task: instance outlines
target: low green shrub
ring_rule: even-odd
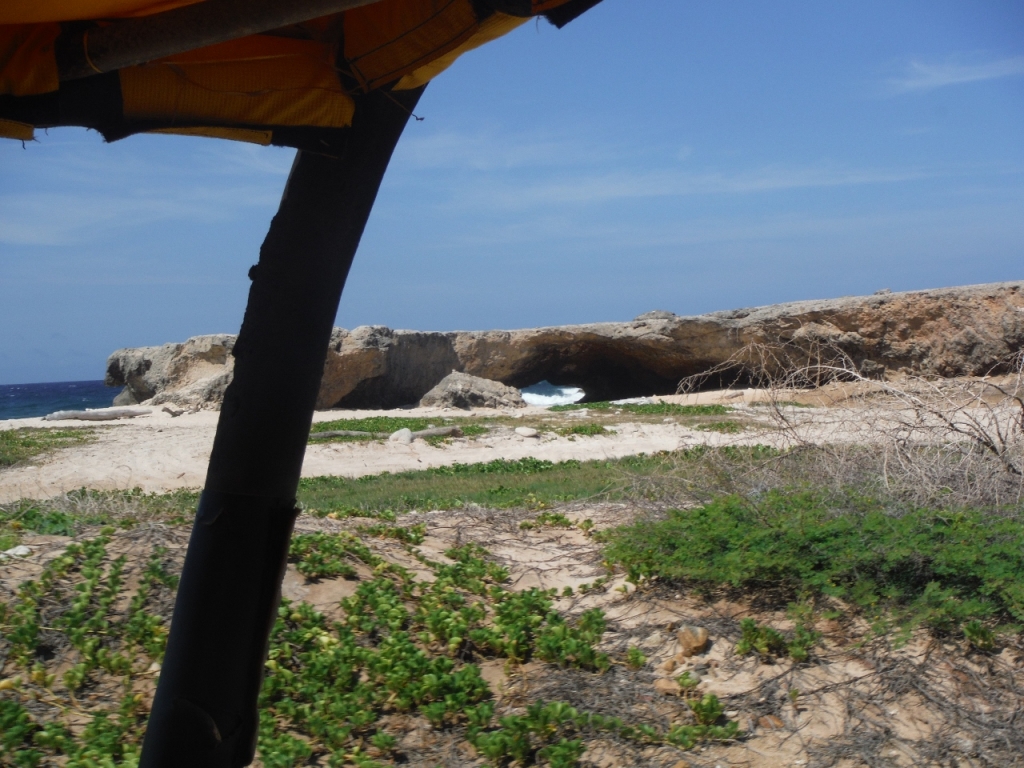
[[[804,622],[798,622],[789,639],[780,632],[770,627],[759,625],[752,619],[747,618],[740,621],[741,637],[735,648],[737,655],[747,655],[755,652],[762,660],[771,661],[777,656],[788,656],[795,661],[802,662],[809,660],[811,650],[817,645],[821,638],[821,634],[811,629]]]
[[[627,666],[633,669],[640,669],[646,664],[647,660],[641,649],[635,646],[631,646],[627,649],[626,660]]]
[[[295,534],[290,542],[289,560],[296,563],[296,569],[309,579],[316,579],[340,577],[351,579],[356,578],[356,571],[351,561],[360,561],[371,567],[379,565],[381,560],[354,535],[346,533],[331,534],[325,533]]]
[[[562,513],[554,512],[542,512],[536,516],[533,520],[524,521],[520,523],[520,529],[527,530],[543,527],[571,528],[575,523]]]
[[[666,519],[642,522],[604,533],[607,559],[623,566],[634,582],[653,577],[679,580],[706,590],[725,585],[746,590],[772,590],[791,600],[802,593],[839,597],[870,613],[886,612],[907,625],[923,624],[945,631],[972,620],[1004,622],[1024,621],[1024,522],[1019,513],[1003,514],[989,510],[910,509],[897,514],[868,499],[849,497],[837,503],[816,492],[770,491],[754,498],[727,496],[693,509],[671,511]]]

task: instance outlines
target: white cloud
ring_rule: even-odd
[[[399,145],[396,156],[398,165],[416,169],[461,168],[479,171],[504,170],[532,167],[549,167],[590,163],[611,159],[614,151],[609,147],[600,147],[576,137],[572,139],[517,135],[504,135],[493,132],[470,134],[454,132],[441,132],[425,136],[418,136],[410,132]]]
[[[253,207],[268,207],[277,204],[277,195],[259,187],[236,186],[232,188],[199,187],[164,191],[156,194],[135,190],[136,194],[130,194],[33,192],[17,195],[0,195],[0,243],[7,245],[65,246],[100,240],[110,235],[111,230],[122,231],[168,221],[179,221],[184,224],[200,221],[230,221],[243,209]]]
[[[933,175],[917,169],[890,170],[825,167],[803,167],[769,166],[760,169],[736,173],[714,172],[697,173],[676,171],[671,169],[648,171],[616,171],[603,174],[546,180],[529,184],[502,184],[492,179],[483,184],[463,186],[464,191],[456,193],[460,205],[473,204],[511,208],[573,204],[597,204],[619,200],[700,195],[741,195],[801,189],[899,183],[926,178]]]
[[[1014,56],[997,60],[970,63],[959,61],[949,61],[942,63],[911,62],[907,70],[902,76],[890,79],[888,83],[894,92],[899,93],[918,91],[926,91],[953,85],[1024,75],[1024,56]]]

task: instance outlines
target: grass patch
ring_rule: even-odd
[[[76,536],[91,526],[109,525],[119,528],[129,528],[143,521],[158,521],[173,525],[191,522],[198,504],[199,492],[191,490],[179,490],[164,494],[147,493],[138,488],[125,491],[94,491],[83,489],[46,500],[26,499],[0,506],[0,551],[14,546],[25,532],[46,535]]]
[[[696,426],[695,429],[699,431],[706,431],[729,434],[733,434],[738,433],[744,430],[744,426],[738,422],[732,421],[718,421],[716,422],[705,423]]]
[[[591,436],[602,435],[606,433],[605,427],[598,424],[589,423],[587,424],[578,424],[563,428],[559,430],[559,434],[566,436],[580,435],[583,436]]]
[[[646,415],[710,416],[715,415],[723,415],[732,411],[730,407],[716,404],[696,405],[682,405],[662,402],[652,403],[636,403],[618,404],[606,401],[588,403],[578,403],[552,406],[547,410],[555,412],[586,410],[620,410],[626,413]]]
[[[95,438],[95,431],[89,428],[75,429],[20,428],[11,430],[0,430],[0,467],[5,467],[57,449],[92,442]]]
[[[869,499],[849,498],[843,508],[819,493],[770,491],[755,499],[731,495],[693,509],[671,511],[665,520],[642,522],[606,534],[608,560],[625,566],[630,579],[638,582],[654,576],[679,581],[707,590],[723,585],[746,590],[774,590],[790,600],[806,593],[838,597],[875,616],[889,615],[904,626],[926,625],[947,632],[974,620],[1005,624],[1024,621],[1024,519],[1020,514],[1004,515],[973,509],[910,509],[898,515]]]
[[[358,419],[342,419],[312,424],[310,442],[330,441],[355,442],[381,439],[375,435],[389,435],[401,429],[408,428],[412,433],[434,427],[458,425],[464,436],[470,437],[485,434],[490,430],[482,424],[458,423],[451,419],[437,419],[377,416]],[[342,430],[358,431],[369,433],[366,435],[336,436],[325,438],[317,438],[318,433]],[[444,442],[448,438],[440,437],[427,438],[427,442],[434,445]]]
[[[555,463],[529,458],[514,461],[504,460],[473,464],[458,464],[418,471],[377,475],[354,479],[331,477],[306,478],[300,481],[299,499],[305,509],[319,515],[382,517],[386,518],[415,509],[420,511],[452,509],[473,505],[495,508],[521,508],[542,509],[556,503],[598,496],[619,497],[629,484],[627,472],[657,472],[659,467],[668,466],[665,456],[635,456],[615,461],[568,461]]]
[[[433,426],[441,426],[440,420],[434,419],[381,416],[358,419],[341,419],[324,422],[320,422],[312,424],[310,439],[314,439],[317,433],[329,431],[342,430],[360,431],[370,433],[390,434],[402,429],[407,428],[415,432]],[[366,437],[355,436],[328,438],[332,440],[366,440],[374,439],[369,433]]]

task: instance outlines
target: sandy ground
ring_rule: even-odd
[[[1024,765],[1003,743],[1020,711],[1024,650],[1014,641],[992,654],[976,653],[957,636],[933,637],[922,631],[893,643],[837,602],[834,617],[816,616],[814,628],[823,634],[809,664],[736,654],[740,620],[747,617],[785,631],[794,625],[785,610],[724,593],[704,598],[650,582],[638,590],[618,572],[605,586],[581,593],[580,586],[605,575],[601,545],[582,528],[520,527],[535,512],[479,509],[406,515],[398,523],[424,523],[428,536],[419,550],[434,560],[455,543],[477,542],[510,571],[511,589],[572,587],[573,595],[558,599],[557,608],[569,616],[599,606],[610,620],[601,648],[620,661],[630,646],[641,648],[648,662],[636,672],[617,662],[604,676],[561,669],[536,662],[509,669],[501,662],[486,662],[483,672],[502,708],[536,700],[565,700],[586,711],[633,716],[665,724],[691,721],[685,697],[716,693],[747,736],[740,743],[699,745],[693,752],[593,739],[584,760],[586,766],[678,768],[819,766],[854,767]],[[616,430],[600,436],[565,437],[543,429],[590,417],[530,408],[514,411],[474,411],[473,416],[504,417],[487,435],[434,447],[419,439],[408,445],[386,441],[312,444],[307,451],[303,475],[354,476],[500,458],[601,459],[707,444],[876,439],[879,425],[905,433],[906,415],[921,416],[902,401],[872,402],[869,387],[847,386],[785,395],[784,399],[818,407],[785,406],[790,431],[773,422],[764,391],[742,390],[663,398],[681,404],[723,402],[747,428],[737,435],[697,431],[674,421],[602,416],[602,423]],[[61,450],[0,471],[0,503],[26,497],[48,497],[79,488],[165,490],[201,486],[219,414],[208,410],[175,418],[155,407],[144,417],[115,423],[56,422],[28,419],[0,422],[0,430],[24,427],[89,426],[97,430],[96,442]],[[352,593],[358,582],[341,579],[307,580],[289,565],[282,592],[337,618],[339,599]],[[5,563],[0,570],[0,599],[68,544],[62,537],[25,536],[32,555]],[[574,523],[589,518],[599,531],[645,512],[627,503],[588,504],[580,501],[560,508]],[[401,737],[412,766],[433,766],[448,747],[445,734],[417,726]],[[184,551],[187,528],[146,527],[117,534],[123,553],[140,561],[140,537],[155,535],[179,555]],[[958,424],[1012,424],[1020,408],[959,407],[951,396]],[[416,572],[420,564],[395,540],[373,538],[367,542],[377,553]],[[298,531],[357,530],[361,521],[321,519],[304,515],[297,522]],[[683,652],[678,629],[700,627],[708,632],[708,645],[693,656]],[[385,412],[392,416],[465,417],[467,412],[418,409]],[[383,415],[380,411],[317,412],[315,421]],[[684,670],[701,680],[689,695],[673,681]],[[542,427],[539,437],[522,437],[514,431],[519,423]],[[444,764],[458,768],[480,764],[473,756]],[[981,758],[985,754],[999,754],[999,763]]]
[[[558,611],[572,617],[589,608],[602,608],[610,624],[599,647],[616,661],[608,672],[598,675],[534,661],[518,666],[495,660],[482,662],[482,675],[492,688],[500,714],[521,710],[524,701],[566,701],[582,710],[665,726],[693,722],[685,700],[715,693],[746,735],[735,743],[705,744],[687,752],[663,745],[635,744],[592,736],[582,764],[591,768],[787,768],[792,765],[813,768],[877,768],[1024,765],[999,746],[1019,709],[1024,649],[1013,643],[992,654],[974,653],[957,637],[934,638],[922,630],[896,644],[871,632],[868,623],[843,609],[835,619],[817,615],[813,627],[823,634],[809,663],[797,664],[785,658],[766,659],[736,653],[740,620],[748,617],[786,632],[794,624],[782,606],[754,605],[744,596],[702,596],[651,583],[638,589],[620,574],[584,593],[580,587],[606,575],[601,544],[578,527],[520,527],[535,511],[474,509],[405,515],[398,524],[423,523],[428,535],[416,551],[435,561],[446,561],[443,552],[455,544],[477,543],[510,572],[509,589],[574,589],[555,601]],[[420,717],[390,720],[411,768],[478,768],[483,763],[460,743],[458,733],[433,730]],[[340,599],[353,595],[360,581],[341,578],[307,579],[289,564],[281,592],[289,599],[305,601],[332,620],[341,619]],[[114,534],[109,556],[125,555],[138,568],[157,544],[170,551],[179,569],[188,537],[188,527],[143,526]],[[33,554],[5,562],[0,569],[0,600],[11,596],[24,579],[37,578],[44,565],[65,550],[70,538],[31,535],[24,537]],[[591,520],[596,532],[632,519],[643,511],[624,503],[579,503],[560,508],[572,521]],[[411,552],[393,539],[363,537],[373,552],[426,578],[427,572]],[[334,520],[301,515],[296,524],[298,533],[358,531],[359,520]],[[708,642],[700,649],[685,651],[678,632],[686,627],[705,629]],[[117,693],[99,686],[85,706],[108,710]],[[647,660],[641,669],[631,671],[622,662],[629,647],[640,647]],[[134,689],[152,697],[156,674],[152,669],[137,677]],[[673,680],[685,671],[701,682],[687,695]],[[980,752],[1000,754],[1002,763],[978,759]],[[371,577],[370,569],[357,563],[360,580]]]
[[[590,412],[609,430],[598,436],[566,436],[555,433],[559,427],[588,420],[587,412],[553,413],[542,407],[503,410],[419,408],[384,411],[319,411],[314,422],[385,415],[443,420],[472,417],[500,419],[485,436],[453,439],[435,447],[420,439],[408,444],[386,441],[315,443],[306,452],[302,475],[353,477],[462,463],[531,457],[553,461],[610,459],[643,453],[678,450],[696,445],[765,444],[781,448],[804,442],[868,442],[893,439],[948,440],[986,433],[1008,439],[1024,424],[1024,402],[1008,398],[1005,393],[1022,391],[1018,377],[984,379],[1003,388],[982,387],[980,400],[963,394],[983,380],[949,379],[941,387],[928,383],[901,392],[870,381],[836,383],[812,390],[735,389],[651,398],[682,405],[721,404],[731,407],[730,420],[739,419],[745,428],[737,435],[695,430],[693,419],[633,417],[628,413]],[[24,498],[47,498],[81,488],[112,490],[139,488],[150,493],[203,486],[219,412],[201,411],[173,417],[160,407],[151,407],[143,417],[113,422],[45,421],[39,418],[0,421],[0,430],[28,427],[92,427],[98,436],[94,442],[58,450],[0,471],[0,504]],[[516,424],[532,425],[541,431],[537,438],[516,435]]]
[[[174,417],[156,407],[145,416],[116,422],[47,421],[37,418],[0,421],[0,430],[27,427],[94,427],[99,439],[88,444],[66,448],[4,470],[0,471],[0,504],[20,498],[46,498],[83,487],[99,490],[139,488],[153,492],[202,487],[219,413],[209,410]],[[696,431],[675,423],[630,423],[627,416],[606,435],[572,438],[545,431],[533,439],[515,434],[514,426],[499,426],[483,437],[455,439],[437,448],[420,439],[408,444],[385,441],[311,444],[306,453],[302,476],[359,476],[462,463],[530,457],[554,461],[603,459],[672,450],[702,443],[736,442],[736,436]],[[382,415],[437,418],[468,416],[470,412],[424,408],[396,411],[323,411],[315,413],[314,422]],[[530,422],[552,415],[545,409],[530,407],[513,411],[473,410],[473,416],[503,416]],[[731,398],[730,406],[742,405],[742,398]],[[701,396],[701,402],[711,399],[708,393]],[[755,442],[753,434],[744,437]]]

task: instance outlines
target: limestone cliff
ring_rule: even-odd
[[[630,321],[516,330],[436,333],[395,330],[377,325],[335,330],[330,341],[317,407],[392,407],[414,403],[453,370],[519,387],[542,381],[581,387],[590,400],[673,393],[681,378],[700,373],[731,359],[753,344],[787,345],[790,350],[839,349],[869,376],[908,372],[942,376],[980,375],[994,370],[1024,348],[1024,281],[794,303],[689,316],[653,311]],[[126,387],[117,402],[124,404],[146,401],[184,405],[219,403],[231,376],[233,335],[214,335],[156,347],[117,350],[108,360],[106,384]]]

